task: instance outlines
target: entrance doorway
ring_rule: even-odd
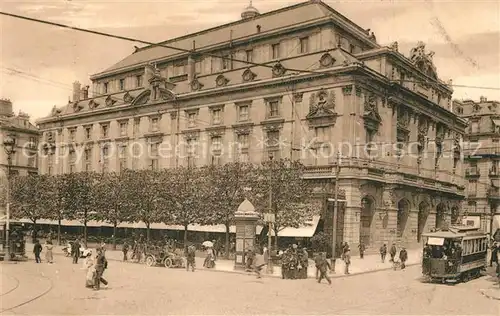
[[[441,203],[437,206],[436,211],[436,229],[443,229],[445,225],[446,221],[445,216],[446,212],[446,208],[444,204]]]
[[[418,225],[417,230],[417,242],[421,243],[421,238],[425,228],[429,214],[430,209],[429,205],[425,202],[421,202],[419,206],[417,224]]]
[[[405,231],[408,218],[410,209],[410,205],[408,201],[404,199],[401,199],[398,204],[397,223],[397,236],[399,237],[403,237]]]
[[[371,243],[371,228],[373,220],[375,206],[374,199],[370,197],[364,197],[361,202],[360,226],[360,234],[359,238],[360,242],[367,246]]]

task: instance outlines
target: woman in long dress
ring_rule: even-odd
[[[49,265],[53,263],[53,254],[52,249],[53,251],[53,245],[51,240],[48,240],[46,243],[45,248],[46,246],[46,259]]]
[[[95,268],[94,264],[94,260],[92,258],[92,253],[89,253],[86,258],[85,258],[83,267],[86,271],[86,287],[89,288],[93,288],[94,284]]]

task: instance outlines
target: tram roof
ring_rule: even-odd
[[[458,238],[474,236],[481,236],[485,234],[477,228],[469,226],[451,226],[446,230],[427,233],[423,234],[424,237],[450,238]]]

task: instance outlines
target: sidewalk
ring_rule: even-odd
[[[357,256],[351,258],[350,272],[349,276],[344,274],[345,265],[343,261],[339,259],[336,260],[335,274],[330,277],[343,277],[392,269],[392,263],[388,262],[387,257],[385,263],[382,263],[379,255],[365,255],[363,260]],[[196,257],[196,265],[197,269],[219,272],[246,274],[249,273],[239,270],[234,270],[234,261],[232,260],[217,259],[215,269],[209,269],[203,268],[204,258],[200,257]],[[420,265],[421,263],[421,249],[408,249],[408,259],[407,266]],[[122,261],[123,257],[123,253],[121,251],[108,249],[106,252],[106,256],[108,260],[117,261]],[[310,278],[315,278],[315,269],[314,260],[309,260],[308,277]],[[281,267],[277,266],[274,266],[273,275],[267,275],[267,277],[277,277],[281,278]],[[28,258],[33,259],[32,251],[33,247],[31,243],[26,243]],[[62,246],[55,246],[53,252],[57,255],[62,255]]]

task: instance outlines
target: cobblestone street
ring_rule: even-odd
[[[265,277],[259,280],[252,276],[242,274],[216,273],[201,270],[193,273],[182,269],[148,268],[142,265],[111,261],[105,276],[110,283],[109,288],[97,291],[84,288],[84,273],[81,264],[73,265],[70,258],[56,256],[56,264],[36,264],[32,261],[15,264],[2,264],[2,314],[21,315],[46,314],[55,315],[141,314],[145,315],[162,314],[182,315],[195,314],[217,315],[228,314],[361,314],[369,315],[384,314],[401,315],[405,314],[488,315],[498,315],[500,311],[498,301],[488,299],[481,294],[481,289],[493,288],[493,282],[487,277],[452,286],[437,284],[428,284],[420,282],[420,267],[411,267],[403,271],[384,271],[346,278],[335,278],[332,285],[318,284],[313,280],[283,280]],[[12,308],[30,300],[34,300],[16,308]]]

